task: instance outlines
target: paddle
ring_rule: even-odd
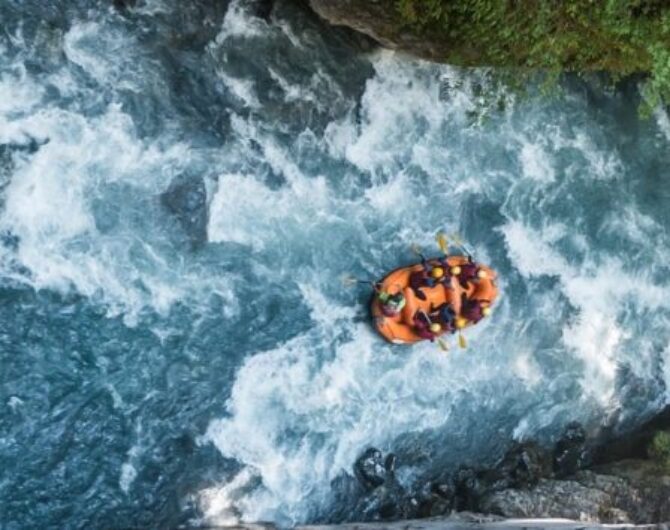
[[[465,338],[462,333],[463,332],[459,332],[458,339],[460,348],[465,349],[467,346],[467,342]]]
[[[373,289],[377,290],[377,284],[371,280],[367,280],[361,279],[351,276],[346,275],[340,278],[342,283],[345,287],[352,287],[356,285],[361,284],[372,285]]]
[[[452,234],[449,236],[453,243],[454,244],[460,248],[465,254],[471,257],[473,256],[473,253],[472,253],[470,248],[465,245],[462,241],[462,240],[458,234]]]
[[[436,241],[438,245],[438,246],[445,256],[448,256],[448,239],[446,235],[442,232],[438,232],[436,236]]]
[[[416,254],[421,257],[422,260],[425,260],[425,258],[421,250],[421,248],[418,244],[414,243],[415,244],[411,244],[411,250]]]

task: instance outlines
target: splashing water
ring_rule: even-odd
[[[569,79],[558,96],[515,96],[493,86],[488,71],[467,71],[417,61],[388,52],[363,52],[351,33],[329,27],[287,1],[277,3],[268,21],[255,15],[253,4],[145,0],[117,12],[101,1],[43,3],[17,0],[0,4],[5,30],[0,36],[0,257],[2,382],[0,512],[17,528],[55,525],[76,528],[127,526],[170,527],[194,519],[214,524],[265,519],[285,524],[351,517],[333,493],[334,484],[368,445],[397,452],[405,482],[460,464],[494,460],[511,438],[552,440],[570,420],[625,429],[668,402],[670,376],[667,188],[663,169],[670,166],[668,116],[661,108],[650,121],[638,120],[634,85],[607,91],[596,84]],[[500,272],[502,296],[492,317],[468,332],[469,348],[442,353],[430,343],[408,348],[387,346],[368,325],[366,291],[342,288],[343,274],[373,278],[413,260],[411,244],[433,249],[437,229],[461,233],[481,260]]]

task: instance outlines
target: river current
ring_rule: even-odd
[[[351,499],[337,489],[351,477],[354,459],[369,445],[398,454],[398,477],[408,487],[437,470],[492,462],[512,439],[554,440],[570,421],[625,431],[666,404],[670,397],[670,207],[670,120],[662,108],[645,120],[638,115],[639,88],[633,80],[614,87],[600,79],[567,78],[551,94],[531,85],[521,94],[499,87],[489,72],[433,64],[374,48],[348,31],[327,26],[298,3],[198,1],[0,0],[0,528],[152,528],[267,520],[283,524],[351,519]],[[443,353],[432,344],[389,346],[369,326],[366,288],[343,286],[343,275],[371,278],[416,260],[412,244],[434,253],[436,231],[458,232],[477,258],[499,271],[502,295],[492,316],[467,333],[468,347]]]

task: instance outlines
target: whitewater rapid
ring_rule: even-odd
[[[338,505],[338,479],[351,473],[354,459],[369,445],[399,454],[398,475],[406,486],[436,470],[494,460],[511,439],[553,440],[570,421],[626,429],[669,402],[670,366],[667,175],[670,162],[668,114],[659,107],[651,120],[639,119],[637,87],[632,82],[613,89],[594,80],[566,79],[560,92],[549,97],[532,87],[521,97],[497,85],[490,72],[430,64],[387,51],[369,51],[344,30],[332,29],[290,2],[278,2],[268,20],[256,16],[252,2],[235,1],[227,7],[148,0],[119,12],[99,1],[82,1],[54,13],[28,0],[0,3],[8,27],[0,40],[0,279],[2,287],[2,423],[7,432],[0,441],[2,510],[15,525],[105,526],[113,523],[165,527],[189,520],[211,524],[268,520],[284,524],[348,518],[347,505]],[[435,252],[434,235],[440,229],[461,234],[477,258],[499,271],[502,296],[492,316],[468,332],[468,348],[442,352],[430,343],[404,348],[384,344],[368,324],[366,289],[343,287],[343,275],[371,278],[414,260],[412,244]],[[56,491],[63,501],[37,501],[42,491]],[[28,454],[32,465],[8,464]],[[66,507],[89,500],[80,513]],[[25,506],[42,505],[28,518]]]

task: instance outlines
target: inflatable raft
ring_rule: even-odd
[[[376,284],[371,307],[375,328],[388,341],[398,344],[409,344],[424,340],[433,340],[443,335],[453,333],[476,323],[490,313],[493,304],[498,295],[495,271],[464,256],[451,256],[426,260],[421,263],[394,270]]]

